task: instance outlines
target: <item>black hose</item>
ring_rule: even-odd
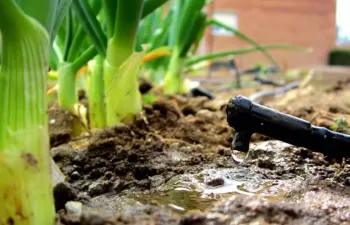
[[[277,95],[282,94],[292,89],[298,88],[300,84],[300,81],[295,81],[279,88],[274,89],[270,90],[266,90],[259,92],[256,93],[250,96],[249,98],[251,101],[255,101],[260,102],[264,97],[273,96]]]
[[[313,151],[321,152],[326,156],[338,159],[345,157],[350,157],[350,136],[340,133],[334,132],[325,128],[311,125],[308,121],[286,114],[282,113],[270,108],[252,102],[252,101],[245,97],[239,95],[234,98],[230,99],[226,109],[227,117],[227,121],[230,126],[235,129],[234,148],[237,150],[246,152],[249,150],[250,138],[253,133],[258,133],[293,145],[307,148]]]

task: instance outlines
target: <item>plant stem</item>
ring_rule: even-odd
[[[0,74],[0,122],[0,200],[2,204],[0,208],[0,224],[10,224],[33,225],[42,224],[53,225],[55,216],[54,204],[51,186],[50,171],[49,141],[47,119],[46,78],[50,52],[50,41],[49,34],[39,22],[25,15],[21,9],[11,0],[0,0],[0,12],[1,16],[0,27],[3,45],[2,54],[2,66]]]
[[[181,72],[185,61],[186,60],[178,55],[180,54],[175,51],[171,57],[168,69],[165,76],[164,81],[164,92],[165,94],[169,94],[182,93],[183,91],[184,78]]]
[[[159,7],[163,5],[164,4],[170,0],[145,0],[144,5],[144,7],[142,13],[141,18],[145,18],[146,17],[153,12]]]
[[[75,33],[75,34],[73,37],[72,43],[71,43],[67,58],[67,62],[71,62],[75,60],[78,56],[79,53],[81,49],[82,44],[83,45],[86,38],[86,34],[84,32],[83,28],[80,26],[79,26]]]
[[[128,58],[134,51],[136,42],[136,34],[141,16],[144,0],[134,0],[132,1],[122,0],[118,1],[117,12],[114,31],[112,38],[109,39],[107,49],[107,56],[104,62],[104,79],[106,91],[109,88],[114,77],[117,73],[120,67]],[[107,125],[114,125],[115,119],[111,119],[117,114],[113,111],[114,106],[106,103],[107,117]],[[113,99],[117,96],[107,95],[106,93],[106,102],[113,102]]]
[[[103,9],[105,13],[105,17],[107,29],[107,34],[108,38],[111,38],[113,36],[115,25],[116,15],[117,9],[117,5],[118,1],[114,0],[102,0],[102,3]]]
[[[284,44],[277,44],[275,45],[263,45],[259,47],[261,48],[253,47],[245,48],[241,49],[237,49],[228,51],[218,52],[194,58],[191,59],[186,62],[186,66],[188,67],[194,65],[203,61],[205,61],[217,58],[224,57],[232,55],[237,55],[260,51],[263,49],[264,50],[288,50],[304,52],[308,52],[311,50],[310,49]]]
[[[76,104],[77,103],[76,82],[76,76],[77,70],[73,67],[71,63],[66,63],[58,69],[58,101],[60,106],[68,110],[72,110],[75,103]]]
[[[88,86],[89,108],[89,112],[90,128],[104,128],[106,125],[106,117],[104,97],[105,93],[104,93],[103,70],[103,56],[97,55],[94,60],[89,62],[89,79]]]
[[[66,63],[61,66],[58,71],[58,99],[60,106],[68,110],[72,110],[73,106],[77,103],[76,82],[76,75],[77,71],[96,55],[96,49],[92,46],[86,50],[81,56],[71,63]]]
[[[73,38],[74,29],[73,20],[73,15],[72,10],[69,10],[67,14],[66,21],[66,30],[65,43],[63,53],[63,60],[66,61],[67,61],[68,55],[71,50],[71,46]]]

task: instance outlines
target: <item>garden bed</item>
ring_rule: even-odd
[[[216,93],[217,99],[209,100],[204,97],[193,98],[162,98],[151,104],[144,106],[144,114],[131,125],[120,125],[75,137],[71,136],[74,116],[54,105],[50,106],[49,111],[51,154],[66,177],[73,190],[70,196],[64,193],[56,196],[57,224],[89,224],[93,225],[104,224],[226,224],[350,224],[350,162],[327,162],[321,154],[258,135],[254,135],[249,156],[244,162],[232,160],[231,144],[234,132],[226,123],[225,107],[229,98],[241,93],[248,96],[257,91],[253,87],[248,91],[237,91]],[[350,122],[350,83],[345,80],[324,90],[311,87],[300,90],[294,90],[286,94],[265,100],[263,103],[284,112],[309,120],[315,125],[327,127],[334,125],[334,118],[344,118]],[[68,199],[83,202],[82,213],[74,214],[72,210],[67,211],[63,205]]]

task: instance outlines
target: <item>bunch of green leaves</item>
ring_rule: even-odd
[[[73,110],[75,103],[76,105],[78,100],[77,93],[77,87],[79,87],[79,83],[77,83],[77,75],[79,70],[86,66],[88,62],[95,57],[98,52],[87,36],[82,24],[77,19],[77,13],[75,12],[73,7],[70,7],[62,25],[59,30],[51,51],[50,62],[50,66],[51,70],[57,71],[57,77],[58,101],[61,106],[69,110]],[[97,18],[99,18],[99,14],[102,8],[101,1],[91,0],[91,13]],[[77,2],[73,0],[73,6]],[[84,77],[80,77],[79,79],[84,79]]]
[[[57,47],[52,53],[52,68],[58,68],[58,94],[60,106],[71,110],[77,102],[76,77],[78,70],[85,65],[89,63],[85,86],[88,95],[89,105],[90,124],[92,128],[100,128],[122,122],[130,122],[141,110],[141,96],[138,90],[137,81],[140,67],[146,53],[136,42],[136,35],[141,20],[149,15],[168,0],[137,0],[133,1],[121,0],[73,0],[72,7],[59,36],[55,42]]]
[[[171,1],[168,13],[164,17],[164,10],[160,10],[156,11],[143,23],[138,36],[138,43],[148,44],[150,52],[153,48],[166,45],[171,51],[171,56],[167,57],[163,57],[146,63],[144,67],[145,74],[157,83],[164,83],[165,93],[180,93],[186,91],[184,88],[184,73],[192,71],[197,71],[196,66],[204,62],[209,62],[217,58],[237,55],[260,51],[269,61],[272,65],[278,65],[275,59],[269,54],[267,50],[276,49],[283,49],[297,51],[305,51],[306,49],[294,46],[283,44],[261,46],[251,38],[246,35],[227,25],[209,17],[203,10],[210,2],[203,0],[196,1],[174,0]],[[204,36],[206,29],[210,29],[211,26],[219,26],[233,33],[239,38],[251,44],[254,47],[211,53],[197,58],[196,54],[199,46]],[[145,32],[155,34],[146,36]]]

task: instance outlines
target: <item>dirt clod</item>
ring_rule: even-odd
[[[77,197],[77,193],[70,185],[70,184],[63,182],[56,184],[53,191],[55,201],[55,205],[56,211],[58,211],[64,208],[66,203],[66,202],[75,200]]]

